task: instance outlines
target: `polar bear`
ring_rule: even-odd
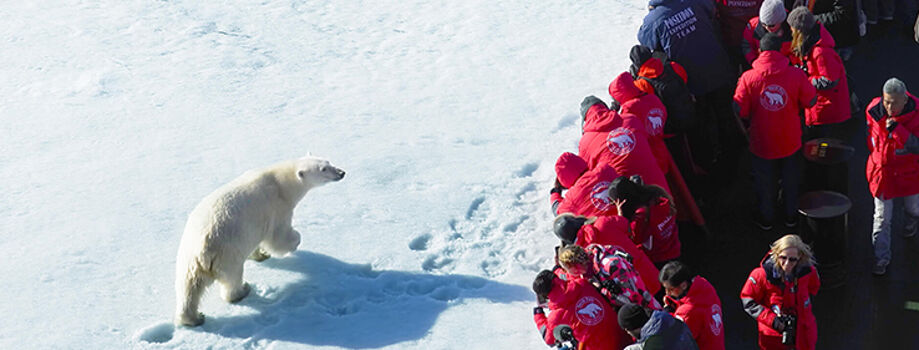
[[[310,189],[327,183],[341,180],[345,175],[344,171],[330,164],[327,160],[311,156],[298,159],[286,161],[261,169],[249,171],[206,196],[189,214],[177,254],[175,287],[177,300],[175,324],[195,326],[204,323],[204,316],[198,312],[199,301],[205,289],[215,280],[222,285],[222,297],[229,302],[237,302],[249,294],[249,286],[243,280],[243,267],[247,256],[260,261],[268,258],[269,254],[279,256],[295,251],[302,237],[291,225],[293,209]]]

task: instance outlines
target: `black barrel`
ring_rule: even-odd
[[[848,174],[847,161],[854,153],[854,148],[845,144],[840,140],[832,138],[817,138],[805,142],[802,148],[803,157],[808,160],[804,168],[804,178],[802,192],[823,190],[832,191],[847,195],[848,191]]]
[[[821,280],[822,288],[834,288],[845,284],[846,273],[845,262],[848,235],[847,214],[852,205],[850,199],[845,195],[839,192],[820,190],[805,193],[799,197],[798,206],[802,219],[801,237],[813,250]]]

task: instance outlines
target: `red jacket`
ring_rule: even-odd
[[[756,156],[766,159],[775,159],[787,157],[797,151],[801,146],[800,110],[810,104],[816,93],[814,86],[809,82],[805,73],[800,69],[790,66],[787,58],[778,51],[765,51],[753,63],[753,69],[744,72],[738,82],[734,96],[734,102],[740,107],[739,117],[750,119],[749,135],[750,139],[750,151]]]
[[[717,16],[721,25],[724,43],[729,47],[735,47],[741,44],[744,27],[751,18],[758,16],[761,4],[764,0],[715,0]]]
[[[667,118],[667,111],[664,105],[658,97],[652,93],[643,92],[636,86],[630,72],[624,72],[615,78],[609,85],[609,95],[621,104],[620,114],[634,114],[644,121],[649,139],[649,143],[658,165],[664,174],[668,171],[670,154],[663,140],[665,123]]]
[[[866,174],[871,194],[875,197],[887,199],[911,195],[919,193],[919,155],[910,152],[905,147],[908,142],[913,143],[919,142],[919,112],[916,107],[919,102],[915,96],[909,95],[909,100],[900,115],[894,118],[898,123],[891,133],[887,131],[886,122],[889,117],[882,105],[880,96],[876,98],[867,106],[866,113],[869,134],[868,141],[869,154],[866,166]]]
[[[786,349],[781,343],[781,334],[772,328],[772,324],[777,315],[772,310],[774,305],[778,305],[782,313],[795,315],[797,319],[796,349],[803,350],[814,350],[817,339],[817,327],[816,320],[812,311],[812,297],[819,291],[820,283],[816,268],[812,266],[798,266],[794,273],[796,278],[794,284],[784,281],[783,275],[768,253],[759,266],[751,272],[742,289],[740,296],[746,312],[757,320],[759,333],[759,344],[762,349]]]
[[[675,311],[671,314],[686,324],[692,334],[700,350],[725,350],[723,316],[720,298],[712,285],[704,278],[700,276],[695,276],[685,296],[677,300],[667,295],[663,296],[667,304],[675,305]]]
[[[610,200],[608,193],[610,183],[620,175],[610,166],[606,164],[601,164],[580,176],[574,184],[566,192],[564,197],[559,193],[551,193],[550,198],[555,214],[568,213],[590,217],[615,215],[617,210]]]
[[[548,317],[543,313],[539,312],[534,314],[534,321],[548,345],[555,345],[553,331],[556,326],[567,323],[573,329],[575,338],[581,343],[580,349],[622,349],[630,343],[631,339],[618,325],[617,312],[601,294],[587,280],[580,278],[572,278],[569,282],[556,277],[553,283],[553,287],[549,295],[549,305],[550,313]]]
[[[744,57],[750,65],[760,55],[760,41],[764,35],[768,32],[764,25],[761,24],[758,16],[750,19],[743,31],[743,40],[741,43],[741,49]],[[792,37],[791,30],[787,22],[783,21],[782,24],[783,30],[782,35],[783,43],[780,52],[784,55],[789,58],[792,64],[800,64],[800,60],[793,54],[791,44]]]
[[[645,253],[636,246],[628,237],[629,223],[626,218],[617,215],[615,216],[603,216],[598,218],[592,223],[583,225],[579,231],[575,243],[582,247],[586,247],[591,244],[611,245],[616,246],[625,252],[632,256],[633,265],[641,277],[642,281],[647,289],[651,294],[655,294],[662,288],[658,278],[659,271]]]
[[[808,78],[813,84],[822,80],[830,83],[830,87],[817,89],[818,100],[816,104],[805,111],[805,121],[807,125],[816,125],[838,123],[849,119],[851,115],[850,97],[845,68],[841,59],[834,49],[835,44],[834,40],[827,30],[820,23],[820,38],[802,59],[808,73]]]
[[[641,118],[633,114],[620,115],[616,112],[610,110],[601,102],[590,107],[586,114],[582,137],[579,143],[579,156],[586,160],[590,168],[594,168],[599,164],[609,164],[622,176],[640,175],[646,184],[656,184],[671,193],[664,176],[653,155],[644,123]]]
[[[642,207],[637,210],[631,222],[632,241],[636,244],[647,254],[651,261],[656,263],[679,258],[681,247],[675,215],[671,208],[671,201],[666,198],[658,198],[654,204],[648,207]]]

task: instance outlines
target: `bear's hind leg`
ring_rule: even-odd
[[[246,297],[250,291],[250,286],[242,280],[243,268],[243,262],[241,261],[237,264],[231,264],[234,266],[223,266],[216,277],[217,281],[223,286],[222,295],[224,300],[231,303],[235,303]]]
[[[193,327],[203,324],[204,320],[204,316],[198,310],[199,303],[204,291],[213,281],[211,277],[203,273],[197,269],[191,269],[183,273],[176,274],[176,310],[175,323],[182,325]]]

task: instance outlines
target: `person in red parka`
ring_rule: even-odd
[[[817,324],[812,308],[812,299],[819,290],[820,280],[813,262],[811,250],[797,235],[789,234],[775,241],[760,265],[751,272],[742,289],[740,296],[745,311],[757,321],[759,338],[758,343],[761,349],[786,349],[791,346],[799,350],[815,350],[817,338]],[[795,344],[782,344],[783,332],[794,332]],[[795,324],[795,329],[786,329],[791,324]]]
[[[623,349],[620,344],[627,343],[628,336],[619,329],[616,311],[594,287],[587,280],[573,276],[567,281],[557,277],[552,271],[543,270],[537,276],[533,283],[533,289],[539,301],[548,300],[546,305],[550,310],[550,314],[546,316],[542,303],[534,308],[534,321],[544,340],[549,346],[556,345],[556,340],[552,331],[559,325],[568,325],[574,330],[574,336],[580,344],[579,349],[603,350],[608,349]]]
[[[781,38],[776,33],[767,33],[761,40],[762,52],[753,64],[753,69],[745,72],[739,79],[734,96],[735,107],[740,118],[750,121],[749,134],[754,191],[757,197],[758,209],[754,216],[755,223],[763,230],[771,230],[777,193],[776,178],[779,174],[785,201],[783,205],[786,227],[794,227],[796,223],[797,196],[801,175],[801,138],[800,115],[801,109],[814,105],[816,92],[803,71],[789,65],[789,60],[779,52],[782,44]]]
[[[648,183],[660,186],[670,193],[666,179],[653,154],[644,122],[639,116],[632,114],[620,114],[608,108],[605,103],[595,96],[588,96],[581,104],[582,117],[584,117],[583,133],[579,143],[579,155],[588,162],[589,168],[593,168],[600,164],[610,164],[620,175],[640,175]]]
[[[609,86],[609,94],[620,107],[619,114],[634,114],[644,121],[651,149],[662,172],[666,174],[670,168],[670,154],[663,139],[664,135],[664,126],[667,120],[667,111],[664,105],[656,95],[644,92],[635,85],[634,80],[629,72],[623,72],[612,81]]]
[[[792,49],[794,53],[801,61],[810,82],[817,90],[818,99],[815,105],[805,110],[806,139],[829,137],[846,140],[847,136],[843,134],[844,128],[839,124],[851,118],[850,93],[847,80],[846,71],[841,58],[834,49],[835,41],[823,25],[818,22],[810,11],[806,7],[800,6],[792,10],[788,15],[787,21],[792,30]]]
[[[751,68],[753,61],[760,55],[760,41],[765,34],[770,33],[776,33],[782,40],[781,53],[793,60],[792,64],[801,64],[793,54],[791,46],[792,37],[792,33],[791,29],[785,20],[787,15],[783,2],[780,0],[767,0],[762,3],[759,16],[751,18],[744,30],[741,48],[748,65],[747,69]]]
[[[640,176],[622,177],[616,179],[611,183],[609,193],[610,198],[617,207],[619,221],[626,220],[629,225],[629,234],[631,241],[647,254],[656,267],[662,266],[669,261],[679,257],[681,246],[675,216],[676,212],[671,196],[658,186],[654,185],[645,185]]]
[[[621,216],[586,217],[573,215],[569,213],[564,213],[555,218],[553,225],[554,234],[561,240],[563,246],[574,244],[585,248],[591,244],[612,245],[632,256],[633,265],[641,277],[642,281],[649,292],[655,294],[662,288],[657,280],[658,270],[645,253],[640,249],[628,238],[629,222]]]
[[[576,215],[593,216],[607,216],[616,214],[616,208],[610,201],[608,195],[609,183],[620,175],[610,165],[602,164],[589,170],[586,161],[573,153],[565,152],[557,159],[555,167],[557,179],[554,186],[550,191],[550,200],[553,215],[561,213],[571,213]],[[562,190],[568,189],[563,197]]]
[[[913,237],[919,228],[919,112],[916,107],[919,102],[916,97],[909,94],[904,83],[896,78],[890,78],[883,87],[883,96],[873,99],[866,109],[866,116],[868,127],[868,146],[869,154],[866,166],[866,174],[871,194],[874,198],[874,221],[872,233],[872,242],[875,257],[874,274],[883,276],[891,259],[890,236],[894,198],[903,197],[906,217],[903,235],[907,237]]]
[[[672,261],[663,266],[660,272],[659,279],[665,291],[664,300],[665,309],[686,324],[693,336],[700,350],[725,350],[723,315],[720,298],[714,288],[705,278],[692,274],[688,266],[678,261]]]

